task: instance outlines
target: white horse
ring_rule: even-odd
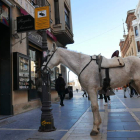
[[[80,83],[82,87],[86,90],[90,98],[93,115],[94,122],[92,131],[91,131],[90,135],[97,135],[99,132],[99,126],[101,123],[101,118],[99,112],[98,102],[97,95],[97,91],[101,89],[100,85],[99,74],[99,70],[95,60],[93,60],[86,68],[81,74],[80,79]],[[110,82],[110,86],[113,88],[121,87],[121,86],[125,85],[131,81],[133,80],[134,81],[132,85],[137,91],[139,94],[140,92],[140,60],[139,58],[130,56],[131,57],[124,58],[123,60],[125,64],[125,66],[120,68],[110,68],[109,71],[109,75],[111,80]],[[71,70],[77,75],[79,75],[79,74],[84,67],[89,63],[90,59],[91,59],[89,55],[87,55],[75,52],[61,48],[57,48],[57,51],[55,47],[54,46],[53,51],[50,51],[49,55],[53,55],[48,64],[48,67],[51,69],[60,64],[62,64],[69,68]],[[105,71],[103,68],[101,72],[103,76],[105,75]],[[49,60],[50,56],[49,56],[47,60]],[[54,50],[56,52],[53,54]]]

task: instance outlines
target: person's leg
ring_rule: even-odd
[[[133,89],[133,93],[138,96],[138,94],[134,88]]]
[[[126,88],[124,88],[124,98],[128,98],[126,96]]]
[[[105,105],[107,105],[107,98],[105,94],[104,93],[104,97]]]
[[[133,90],[134,89],[130,88],[130,98],[134,97],[133,96]]]
[[[63,94],[60,90],[59,92],[60,98],[60,104],[62,107],[63,103]]]
[[[109,104],[111,104],[110,97],[111,96],[107,96],[107,97]]]

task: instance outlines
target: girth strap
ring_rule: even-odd
[[[78,79],[80,83],[80,76],[81,74],[91,62],[92,60],[96,60],[97,59],[93,59],[92,56],[91,57],[90,55],[91,59],[87,65],[83,68],[78,76]]]

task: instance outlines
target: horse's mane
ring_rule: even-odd
[[[78,54],[81,54],[88,55],[81,52],[77,52],[79,51],[68,49],[70,48],[67,49],[59,47],[60,48],[64,50],[71,51],[69,52],[74,52]]]

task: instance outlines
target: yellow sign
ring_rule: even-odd
[[[49,6],[47,6],[43,7],[35,8],[35,30],[47,29],[50,28],[50,19],[49,10]]]

